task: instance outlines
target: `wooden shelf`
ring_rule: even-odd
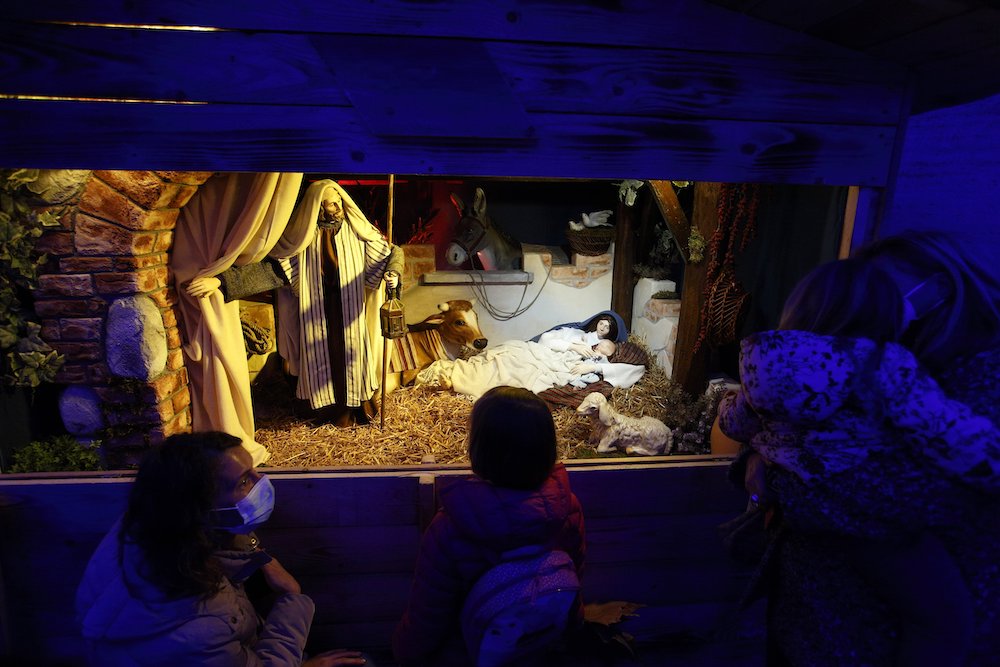
[[[515,270],[496,270],[492,271],[472,270],[463,270],[461,271],[439,271],[424,273],[421,279],[422,285],[450,285],[473,284],[498,285],[525,285],[533,283],[533,273]]]

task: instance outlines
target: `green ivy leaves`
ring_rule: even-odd
[[[45,255],[38,252],[35,247],[44,227],[58,224],[56,215],[49,211],[38,212],[31,204],[34,197],[31,187],[38,178],[41,170],[34,169],[0,170],[0,354],[0,375],[4,384],[11,386],[36,387],[45,382],[52,382],[65,360],[40,338],[40,324],[33,320],[34,314],[24,306],[23,299],[30,298],[30,290],[35,288],[39,268],[47,259]]]

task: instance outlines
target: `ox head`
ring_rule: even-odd
[[[454,345],[481,350],[487,346],[488,340],[481,331],[478,324],[478,317],[473,308],[475,300],[452,300],[438,304],[439,312],[428,317],[424,322],[434,325],[443,340]]]

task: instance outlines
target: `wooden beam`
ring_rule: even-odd
[[[693,351],[698,336],[703,297],[709,259],[706,252],[706,259],[696,264],[686,262],[683,282],[677,338],[673,362],[673,379],[687,391],[696,394],[703,392],[705,382],[707,347],[703,345],[696,355]],[[717,211],[720,183],[696,182],[695,186],[692,226],[698,229],[707,242],[712,237],[718,224]]]
[[[616,235],[614,244],[611,309],[622,317],[627,326],[631,330],[634,281],[633,270],[635,254],[635,212],[633,207],[628,206],[620,198],[616,215]]]
[[[179,105],[17,100],[0,100],[0,159],[5,167],[230,171],[281,171],[400,174],[618,179],[623,175],[642,180],[662,177],[665,169],[688,180],[743,182],[880,185],[887,179],[894,129],[880,126],[734,121],[705,122],[587,114],[529,113],[534,136],[519,141],[466,138],[415,137],[404,140],[371,136],[352,107],[212,104],[208,105]]]
[[[883,190],[879,188],[858,188],[858,198],[855,210],[852,233],[850,241],[850,253],[855,250],[878,238],[879,217],[884,197]]]
[[[855,186],[849,186],[848,192],[838,252],[837,259],[843,259],[849,256],[851,250],[858,205],[859,192],[859,188]]]
[[[787,121],[893,125],[905,76],[898,66],[880,62],[862,68],[831,59],[801,58],[754,53],[737,54],[629,47],[477,41],[423,37],[391,37],[376,35],[323,35],[292,33],[186,32],[61,25],[26,25],[0,21],[1,95],[256,104],[357,106],[371,97],[369,88],[421,92],[428,101],[464,114],[464,108],[478,101],[481,108],[467,122],[490,113],[490,102],[502,119],[498,98],[513,95],[524,108],[533,111],[706,119],[746,119],[778,118]],[[395,122],[402,123],[421,108],[395,109]]]
[[[670,231],[677,243],[678,247],[685,262],[689,261],[688,241],[690,234],[691,225],[680,204],[673,186],[669,180],[652,180],[648,182],[653,193],[653,197]]]
[[[377,2],[332,3],[321,0],[286,0],[279,5],[269,0],[243,0],[235,12],[231,3],[203,2],[199,0],[175,0],[167,5],[138,2],[80,2],[72,0],[49,0],[45,2],[5,3],[5,19],[33,23],[51,21],[128,25],[197,26],[248,32],[288,31],[332,35],[355,34],[436,37],[535,42],[580,43],[658,48],[668,44],[682,50],[768,53],[786,56],[791,52],[870,63],[871,58],[806,35],[747,18],[703,2],[684,0],[631,0],[626,3],[568,3],[563,0],[496,2],[492,0],[381,0]]]

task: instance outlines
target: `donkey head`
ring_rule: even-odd
[[[520,244],[514,241],[496,227],[486,210],[486,198],[482,188],[477,188],[471,208],[467,207],[458,195],[452,193],[451,200],[461,216],[455,232],[455,237],[446,250],[446,258],[449,264],[457,267],[471,259],[474,265],[478,264],[483,270],[510,269],[520,268],[521,260],[521,251]]]

